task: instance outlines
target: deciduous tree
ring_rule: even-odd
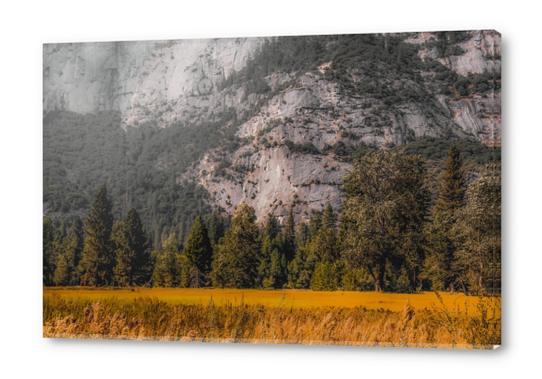
[[[424,252],[419,245],[422,238],[422,229],[425,219],[428,197],[428,191],[426,187],[427,173],[424,159],[419,156],[409,156],[399,153],[382,152],[369,154],[355,163],[352,172],[345,177],[345,187],[348,194],[344,204],[343,217],[348,220],[348,227],[343,244],[345,248],[343,252],[344,258],[351,268],[365,268],[373,279],[376,291],[383,291],[386,269],[389,264],[405,266],[412,286],[416,285]]]

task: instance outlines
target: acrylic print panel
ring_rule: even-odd
[[[500,279],[501,258],[500,34],[492,30],[379,34],[53,44],[44,45],[43,78],[44,180],[43,207],[43,337],[210,342],[487,349],[501,344]]]

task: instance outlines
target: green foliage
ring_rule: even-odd
[[[433,32],[437,36],[437,40],[433,39],[425,43],[425,47],[429,49],[436,47],[438,52],[441,57],[444,57],[452,55],[462,55],[466,52],[455,44],[460,43],[466,41],[469,37],[469,33],[464,31],[447,31],[445,32]]]
[[[139,216],[136,210],[133,208],[129,210],[125,219],[115,225],[112,235],[112,239],[116,254],[116,265],[114,269],[115,279],[116,284],[120,286],[139,285],[144,285],[150,275],[152,267],[148,240]]]
[[[238,205],[231,223],[231,227],[226,233],[225,237],[215,248],[211,278],[213,285],[218,287],[239,288],[251,288],[254,284],[254,280],[256,276],[257,266],[258,245],[257,238],[259,233],[258,228],[255,222],[254,209],[249,206],[245,203]]]
[[[313,210],[313,214],[309,222],[309,236],[312,241],[317,235],[319,231],[323,224],[322,219],[322,213],[318,211]]]
[[[355,163],[352,172],[345,177],[345,188],[348,194],[344,204],[343,218],[348,221],[343,246],[345,246],[344,257],[349,266],[353,268],[364,268],[373,278],[376,292],[383,290],[385,276],[388,265],[404,267],[408,272],[411,287],[417,286],[424,254],[419,243],[423,240],[422,232],[429,193],[426,188],[427,173],[424,159],[418,156],[408,156],[396,153],[378,152],[361,159]]]
[[[280,231],[280,226],[275,216],[271,215],[269,215],[265,226],[264,228],[262,237],[264,238],[266,237],[270,237],[270,239],[275,239],[275,238],[278,234]]]
[[[260,252],[259,261],[258,272],[256,281],[256,285],[260,286],[263,288],[282,288],[286,281],[287,277],[287,266],[285,256],[283,252],[284,241],[282,233],[278,232],[273,239],[271,234],[265,234]]]
[[[54,226],[50,216],[47,216],[43,222],[43,285],[49,285],[53,282],[54,268],[54,251],[53,247],[54,231]]]
[[[487,293],[494,293],[500,291],[501,261],[501,164],[489,164],[475,181],[469,185],[465,195],[466,204],[458,213],[455,229],[458,234],[457,240],[458,248],[456,255],[456,263],[459,267],[461,274],[458,279],[461,286],[469,287],[470,292],[482,294]]]
[[[466,170],[478,168],[492,162],[500,162],[501,158],[501,148],[488,146],[481,143],[467,140],[450,140],[424,136],[404,146],[394,148],[393,151],[400,151],[407,155],[420,155],[428,161],[432,161],[443,169],[447,160],[450,148],[455,145],[459,152],[459,158],[462,162],[462,164]]]
[[[153,276],[154,285],[160,287],[176,287],[180,282],[180,259],[178,256],[178,248],[175,235],[171,234],[168,238],[163,241],[162,252],[154,253],[156,260]]]
[[[322,222],[323,226],[329,229],[334,229],[336,225],[337,218],[333,211],[331,204],[328,204],[325,209],[324,211],[323,218]]]
[[[112,206],[110,201],[107,196],[107,192],[105,184],[100,187],[89,216],[85,221],[87,238],[85,239],[82,259],[80,263],[83,274],[82,279],[83,283],[99,286],[102,285],[108,285],[111,279],[112,265],[114,257],[113,254],[113,247],[111,241],[111,235],[113,227],[113,216],[111,212]]]
[[[75,215],[88,214],[95,192],[102,183],[107,183],[108,191],[112,205],[112,213],[117,220],[123,218],[131,207],[138,210],[143,224],[156,249],[161,248],[161,236],[164,228],[183,227],[178,232],[186,238],[197,215],[205,216],[212,213],[212,208],[205,202],[211,196],[205,189],[189,181],[177,183],[177,177],[184,172],[209,149],[225,145],[236,138],[234,134],[240,121],[232,109],[227,109],[211,121],[172,125],[165,128],[158,128],[149,123],[123,129],[120,113],[111,111],[84,115],[61,111],[49,112],[44,118],[44,187],[43,200],[46,213],[60,212],[63,218],[73,220]],[[223,127],[231,121],[228,128]]]
[[[362,158],[368,154],[377,151],[377,148],[368,145],[362,141],[355,147],[348,145],[341,141],[338,141],[332,146],[333,152],[338,159],[338,160],[346,162],[353,162],[354,160]]]
[[[431,289],[442,291],[456,288],[454,287],[456,274],[454,264],[454,257],[456,250],[455,239],[456,237],[453,228],[453,218],[451,214],[441,211],[437,212],[433,221],[425,226],[425,243],[424,248],[426,252],[425,271],[424,277],[430,281],[431,285]]]
[[[67,259],[64,255],[58,256],[58,258],[54,275],[53,281],[56,286],[65,286],[69,284],[71,277]]]
[[[297,144],[296,144],[290,140],[285,140],[284,143],[289,149],[292,153],[296,153],[297,152],[303,154],[312,154],[317,155],[322,153],[311,143]]]
[[[311,290],[318,291],[337,291],[339,283],[338,277],[337,270],[334,264],[330,262],[326,261],[324,262],[318,262],[315,267],[310,286]]]
[[[441,176],[441,186],[436,204],[436,211],[447,212],[453,216],[455,210],[463,205],[464,189],[464,174],[461,168],[462,164],[458,148],[454,144],[449,151],[449,157],[444,170]]]
[[[198,217],[193,226],[190,234],[187,240],[182,254],[187,258],[187,264],[190,269],[194,267],[198,270],[200,274],[205,275],[210,271],[212,258],[212,249],[210,240],[208,234],[208,230],[200,215]],[[194,285],[199,287],[199,281]]]
[[[219,213],[215,212],[209,217],[208,224],[208,234],[210,242],[212,246],[216,245],[220,239],[220,238],[224,237],[226,229],[228,228],[231,221],[231,217],[222,217]]]
[[[295,226],[293,210],[293,205],[290,209],[289,215],[286,221],[284,229],[284,252],[285,258],[287,262],[291,262],[294,258],[295,254]]]

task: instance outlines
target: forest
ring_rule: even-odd
[[[404,150],[372,151],[354,161],[352,171],[344,177],[346,198],[340,213],[328,205],[323,212],[313,212],[310,222],[295,224],[292,210],[283,227],[271,214],[263,227],[259,228],[252,208],[244,203],[238,204],[232,217],[216,212],[200,213],[191,225],[186,239],[175,227],[156,246],[140,218],[141,209],[132,206],[121,219],[113,213],[114,205],[104,184],[100,187],[87,218],[76,217],[70,227],[56,226],[51,217],[45,217],[43,225],[43,280],[45,286],[140,286],[192,288],[213,287],[217,288],[310,289],[317,291],[365,291],[413,293],[425,290],[461,291],[467,294],[486,295],[500,293],[501,211],[501,182],[500,155],[484,166],[480,173],[467,184],[465,167],[458,146],[451,144],[442,170],[437,177],[428,168],[424,155],[408,154]],[[423,149],[412,145],[415,152]]]

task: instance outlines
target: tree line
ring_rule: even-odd
[[[351,172],[345,176],[344,188],[346,195],[340,218],[329,204],[323,212],[314,211],[309,222],[295,225],[293,207],[283,227],[273,215],[269,216],[263,228],[258,227],[253,207],[245,203],[238,204],[232,217],[215,213],[205,218],[198,215],[185,242],[174,233],[162,239],[161,248],[153,249],[137,211],[131,208],[125,218],[115,223],[105,184],[100,188],[89,215],[84,223],[77,218],[67,233],[63,226],[56,230],[50,217],[46,217],[43,225],[44,285],[137,286],[182,287],[259,288],[263,289],[302,288],[319,291],[350,290],[368,290],[398,292],[412,292],[432,289],[458,291],[469,293],[494,293],[500,290],[501,164],[487,164],[480,174],[467,186],[458,148],[453,145],[449,151],[447,164],[437,180],[437,197],[433,207],[431,199],[435,178],[428,172],[424,158],[395,151],[382,151],[371,153],[356,161]]]

